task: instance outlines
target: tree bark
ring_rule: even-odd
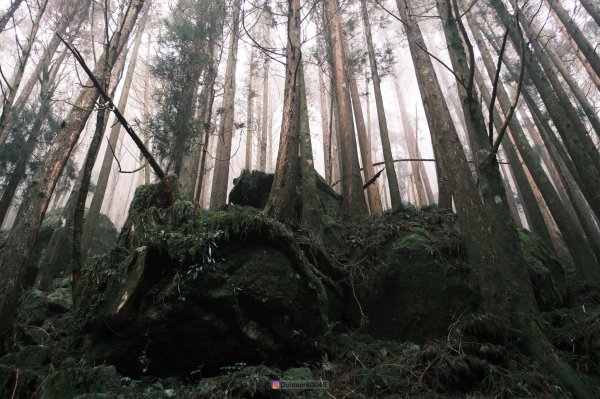
[[[372,38],[371,27],[366,4],[366,0],[361,0],[361,12],[365,33],[372,80],[373,84],[379,127],[383,153],[389,186],[392,208],[397,209],[402,206],[402,202],[393,160],[386,117],[381,89],[381,79],[379,75]]]
[[[338,0],[327,0],[328,15],[330,19],[331,38],[332,46],[336,95],[340,128],[340,144],[343,148],[341,163],[341,170],[343,209],[347,215],[358,216],[368,214],[368,209],[363,192],[354,125],[352,115],[352,106],[347,85],[346,57],[344,49],[344,38]]]
[[[32,26],[23,48],[18,42],[17,47],[22,50],[18,58],[18,64],[14,70],[11,86],[8,87],[9,91],[8,96],[3,100],[2,112],[0,116],[0,126],[4,127],[6,118],[12,113],[12,108],[22,80],[38,31],[40,27],[40,22],[47,6],[48,0],[44,0],[41,4],[35,18],[32,22]],[[7,132],[0,135],[0,146],[4,144],[10,132],[2,129]]]
[[[562,60],[555,50],[550,46],[546,46],[545,49],[549,55],[555,67],[556,67],[563,79],[567,84],[574,96],[586,115],[592,127],[596,134],[596,136],[600,138],[600,119],[597,112],[592,105],[575,80],[572,75],[567,69]]]
[[[74,146],[90,115],[99,93],[98,89],[92,85],[92,81],[90,78],[82,88],[69,114],[63,123],[46,157],[25,193],[13,227],[8,237],[0,264],[0,272],[4,277],[0,282],[0,319],[4,321],[0,326],[0,338],[6,338],[10,333],[20,290],[20,285],[24,272],[53,190]],[[132,4],[126,17],[111,39],[108,53],[102,55],[94,70],[94,75],[102,80],[111,72],[105,68],[106,59],[114,60],[124,47],[143,4],[144,0],[133,0]]]
[[[226,69],[226,78],[222,109],[221,119],[219,128],[217,150],[212,185],[210,205],[210,209],[218,209],[226,204],[228,187],[232,140],[234,125],[234,103],[236,87],[235,76],[239,35],[239,25],[241,9],[241,0],[235,0],[232,7],[232,28],[230,33],[229,50]]]
[[[409,117],[400,87],[397,75],[394,74],[393,78],[400,115],[402,122],[403,130],[407,148],[410,158],[418,159],[421,158],[417,153],[417,144],[415,134],[409,119]],[[424,187],[424,183],[420,169],[419,161],[411,161],[410,164],[416,187],[417,206],[421,207],[427,204],[427,199]]]
[[[589,42],[573,20],[572,20],[567,12],[557,0],[547,0],[548,4],[554,13],[559,24],[563,26],[566,30],[566,34],[575,53],[582,63],[599,90],[600,90],[600,57],[595,51],[595,47]]]
[[[330,128],[327,103],[326,94],[326,90],[323,79],[323,74],[320,66],[318,67],[319,85],[319,92],[320,108],[321,124],[323,140],[324,166],[325,179],[328,184],[332,184],[332,165],[331,152],[332,148],[331,143],[331,134],[332,132]]]
[[[584,193],[596,215],[600,215],[600,173],[596,166],[594,151],[598,157],[598,152],[591,141],[564,91],[551,70],[547,70],[550,75],[545,74],[537,61],[547,63],[546,57],[537,57],[529,60],[527,64],[528,75],[532,80],[540,95],[567,149],[572,160],[575,165],[583,183]],[[517,30],[500,0],[492,0],[490,3],[497,12],[501,21],[511,27],[509,35],[514,44],[518,46],[519,38],[515,36]],[[530,41],[537,54],[541,54],[541,49],[537,40]],[[527,34],[531,39],[533,32],[526,23],[523,27]]]
[[[348,67],[348,82],[350,89],[352,105],[359,143],[364,175],[364,182],[369,181],[375,174],[373,163],[371,148],[366,129],[359,92],[358,91],[357,82],[351,67]],[[367,187],[367,195],[371,214],[380,216],[383,212],[383,207],[376,182]]]
[[[40,75],[41,75],[43,66],[49,64],[56,52],[61,42],[58,35],[53,35],[31,75],[26,82],[11,108],[10,112],[2,112],[6,115],[0,124],[0,147],[4,144],[10,132],[18,119],[18,115],[22,112]],[[78,2],[68,2],[68,7],[63,14],[59,22],[55,28],[55,32],[61,35],[65,33],[69,26],[75,38],[86,14],[86,11],[90,4],[90,0],[84,0],[82,5]]]
[[[301,48],[301,31],[300,0],[288,0],[288,21],[284,96],[282,122],[278,155],[274,178],[269,201],[264,211],[267,215],[284,222],[294,222],[297,218],[294,212],[294,208],[296,196],[296,185],[299,167],[298,151],[300,123],[301,81],[302,55]]]
[[[4,31],[6,26],[8,22],[14,15],[14,14],[18,9],[23,0],[13,0],[10,5],[6,12],[0,17],[0,33]]]
[[[254,129],[254,99],[255,95],[254,88],[254,65],[255,51],[252,47],[249,66],[248,79],[247,109],[246,122],[246,142],[245,165],[246,170],[252,170],[253,141]]]
[[[452,120],[429,55],[425,52],[426,46],[418,25],[405,2],[398,0],[397,4],[404,26],[427,118],[432,136],[433,145],[439,148],[443,166],[447,166],[449,171],[448,175],[468,253],[469,260],[478,272],[479,276],[484,308],[489,311],[499,314],[509,314],[515,309],[536,315],[537,309],[527,271],[522,266],[524,262],[515,228],[510,217],[498,220],[498,212],[485,208],[471,172],[461,143]]]
[[[600,5],[594,0],[579,0],[582,5],[593,19],[596,23],[599,27],[600,25]]]
[[[81,240],[81,252],[85,261],[91,239],[95,230],[105,195],[112,168],[113,160],[113,155],[111,149],[115,150],[121,129],[121,124],[116,120],[111,129],[108,141],[111,144],[106,146],[98,179],[95,188],[93,196],[83,229]],[[119,110],[126,111],[130,91],[132,84],[142,38],[148,18],[151,2],[146,5],[137,28],[130,59],[124,79],[118,105]],[[115,69],[121,69],[118,65]]]

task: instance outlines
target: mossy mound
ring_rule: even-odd
[[[59,209],[47,214],[44,219],[41,226],[34,245],[25,277],[25,286],[29,287],[33,285],[35,281],[38,269],[44,257],[51,238],[54,232],[63,225],[63,209]],[[117,229],[106,215],[100,214],[98,219],[98,223],[91,242],[89,250],[89,260],[107,253],[115,246],[117,234]],[[67,236],[67,242],[62,246],[60,255],[61,259],[71,259],[72,253],[72,233]],[[10,232],[2,230],[0,233],[0,254],[9,233]],[[62,261],[63,272],[67,271],[69,267],[69,262]]]
[[[327,327],[327,296],[313,266],[308,262],[291,233],[284,225],[268,219],[258,212],[249,208],[232,208],[225,212],[207,212],[189,201],[181,200],[176,181],[167,181],[158,185],[139,187],[115,250],[82,274],[81,303],[76,312],[83,328],[89,332],[87,351],[88,359],[96,361],[107,360],[129,375],[149,374],[163,376],[186,374],[202,365],[206,373],[215,373],[222,366],[240,361],[252,364],[284,365],[314,356],[314,343]]]

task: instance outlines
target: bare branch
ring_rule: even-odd
[[[503,137],[513,116],[518,103],[523,85],[525,70],[527,47],[519,23],[518,14],[519,16],[519,9],[515,7],[515,21],[521,40],[521,63],[517,87],[514,98],[503,125],[500,130],[497,138],[492,149],[492,154],[497,154]]]
[[[497,90],[499,82],[503,56],[505,51],[506,45],[507,40],[509,32],[509,28],[508,26],[504,35],[502,43],[498,58],[497,67],[492,90],[491,99],[489,107],[489,139],[490,147],[493,147],[493,124],[495,103],[497,94]]]
[[[165,173],[149,151],[123,115],[117,108],[109,95],[105,91],[85,62],[78,50],[65,41],[58,33],[57,35],[63,43],[69,49],[91,80],[96,88],[107,104],[109,109],[113,111],[116,117],[143,154],[160,180],[165,179]]]

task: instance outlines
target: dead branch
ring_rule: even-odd
[[[503,57],[510,28],[508,26],[503,37],[502,43],[498,58],[497,67],[492,90],[491,99],[489,107],[489,139],[490,147],[494,148],[493,147],[493,126],[494,110],[497,93]]]
[[[493,147],[492,150],[492,154],[497,154],[503,137],[513,116],[518,103],[522,88],[524,79],[527,49],[524,37],[520,27],[518,17],[519,13],[519,9],[515,7],[515,21],[521,42],[521,63],[518,81],[516,90],[513,101],[503,124],[499,132]]]
[[[121,124],[145,157],[160,180],[165,179],[165,173],[152,155],[148,150],[121,112],[118,109],[109,95],[105,91],[85,62],[79,51],[68,43],[57,33],[57,35],[64,45],[69,49],[88,76],[106,103],[108,108],[113,112]]]

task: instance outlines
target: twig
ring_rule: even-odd
[[[71,52],[82,67],[96,88],[107,104],[109,109],[114,112],[115,115],[121,124],[145,157],[160,180],[165,179],[165,173],[149,151],[123,115],[117,108],[109,95],[104,90],[85,62],[83,58],[76,48],[73,47],[68,43],[57,33],[58,37]]]
[[[148,165],[148,161],[147,160],[144,164],[137,168],[131,171],[126,171],[122,170],[119,159],[118,159],[110,142],[107,137],[107,142],[110,150],[113,155],[113,157],[117,163],[118,171],[119,173],[128,174],[136,173],[144,168]]]

